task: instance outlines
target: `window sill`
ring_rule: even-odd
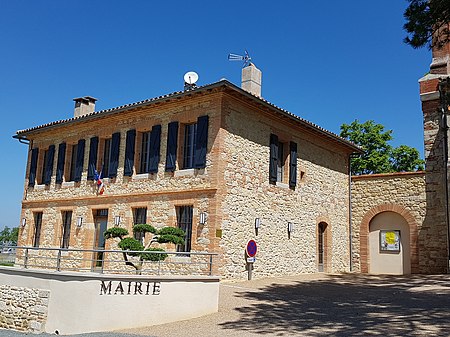
[[[197,175],[202,175],[206,174],[206,169],[197,169],[191,168],[193,169],[187,169],[179,170],[174,172],[174,177],[192,176]]]
[[[61,185],[62,188],[67,188],[76,186],[75,185],[75,181],[71,181],[67,182],[63,182]]]
[[[148,173],[144,173],[140,174],[135,174],[137,175],[133,176],[133,180],[137,180],[150,179],[156,179],[156,174]]]
[[[289,189],[289,184],[284,183],[280,182],[277,181],[276,184],[276,186],[281,188],[288,189]]]

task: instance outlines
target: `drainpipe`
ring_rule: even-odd
[[[348,159],[348,163],[349,189],[349,268],[351,273],[353,270],[353,266],[352,257],[353,253],[352,244],[352,188],[351,183],[352,185],[352,179],[351,162],[352,154],[350,154]]]
[[[450,222],[449,195],[448,172],[448,149],[449,151],[448,142],[448,131],[449,129],[447,120],[449,105],[447,101],[447,93],[444,87],[450,84],[448,77],[447,79],[440,82],[439,86],[439,90],[441,102],[441,123],[443,131],[444,141],[443,145],[444,149],[444,160],[445,182],[445,187],[446,216],[447,234],[447,243],[448,253],[447,257],[448,261],[447,268],[447,273],[449,273],[450,263]]]

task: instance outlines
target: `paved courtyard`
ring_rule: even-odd
[[[223,282],[221,286],[219,313],[187,321],[126,331],[131,334],[140,334],[158,337],[194,336],[199,337],[222,336],[406,336],[450,336],[450,275],[429,276],[417,275],[405,277],[360,275],[356,274],[338,275],[318,274],[303,276],[265,279],[233,283]]]
[[[186,321],[156,326],[117,332],[85,334],[76,336],[103,336],[126,337],[141,335],[156,337],[163,337],[266,336],[428,336],[450,336],[450,275],[417,275],[405,277],[360,275],[356,274],[338,275],[315,274],[291,277],[275,278],[238,282],[222,282],[220,292],[220,307],[218,313]],[[0,329],[0,336],[11,337],[24,335]]]

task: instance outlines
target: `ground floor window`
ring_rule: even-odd
[[[133,211],[133,223],[134,225],[139,224],[146,224],[146,220],[147,208],[143,207],[145,208],[135,208]],[[141,232],[134,232],[134,238],[142,243],[144,243],[144,241],[145,233]]]
[[[72,216],[72,211],[63,211],[62,214],[62,237],[61,248],[69,248],[70,235]]]
[[[40,241],[41,230],[42,224],[42,217],[43,213],[41,212],[37,212],[35,213],[34,214],[34,226],[35,224],[34,230],[33,247],[39,247]]]
[[[176,248],[178,252],[187,252],[191,251],[192,224],[193,214],[193,206],[180,206],[176,208],[177,214],[177,224],[179,228],[185,231],[185,245],[177,245]]]

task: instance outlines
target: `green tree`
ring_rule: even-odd
[[[16,245],[18,240],[18,234],[19,228],[17,227],[15,227],[11,229],[7,226],[0,232],[0,244],[9,244]]]
[[[113,239],[117,238],[120,240],[118,245],[123,251],[123,257],[126,265],[134,267],[137,273],[141,272],[144,261],[160,261],[165,259],[169,256],[164,253],[164,249],[160,248],[151,248],[150,246],[154,243],[170,243],[183,245],[184,243],[185,232],[179,228],[171,227],[165,227],[158,230],[154,227],[148,224],[137,224],[133,226],[133,233],[137,234],[138,233],[143,236],[147,233],[153,234],[152,238],[147,243],[145,246],[133,237],[128,237],[129,233],[127,229],[119,227],[114,227],[107,229],[104,233],[105,239]],[[135,257],[136,259],[130,259],[130,257]]]
[[[372,119],[361,124],[357,119],[350,124],[342,124],[340,136],[349,140],[362,148],[364,152],[362,155],[351,158],[351,172],[356,175],[365,174],[396,172],[424,170],[424,161],[419,158],[419,152],[414,148],[404,145],[394,148],[387,142],[393,140],[392,130],[385,131],[383,124],[376,124]]]
[[[405,11],[404,15],[406,22],[403,27],[409,35],[404,40],[405,43],[410,45],[414,48],[420,48],[426,46],[432,48],[434,43],[437,47],[440,47],[449,41],[450,37],[449,33],[448,24],[450,21],[450,0],[409,0],[409,5]]]

